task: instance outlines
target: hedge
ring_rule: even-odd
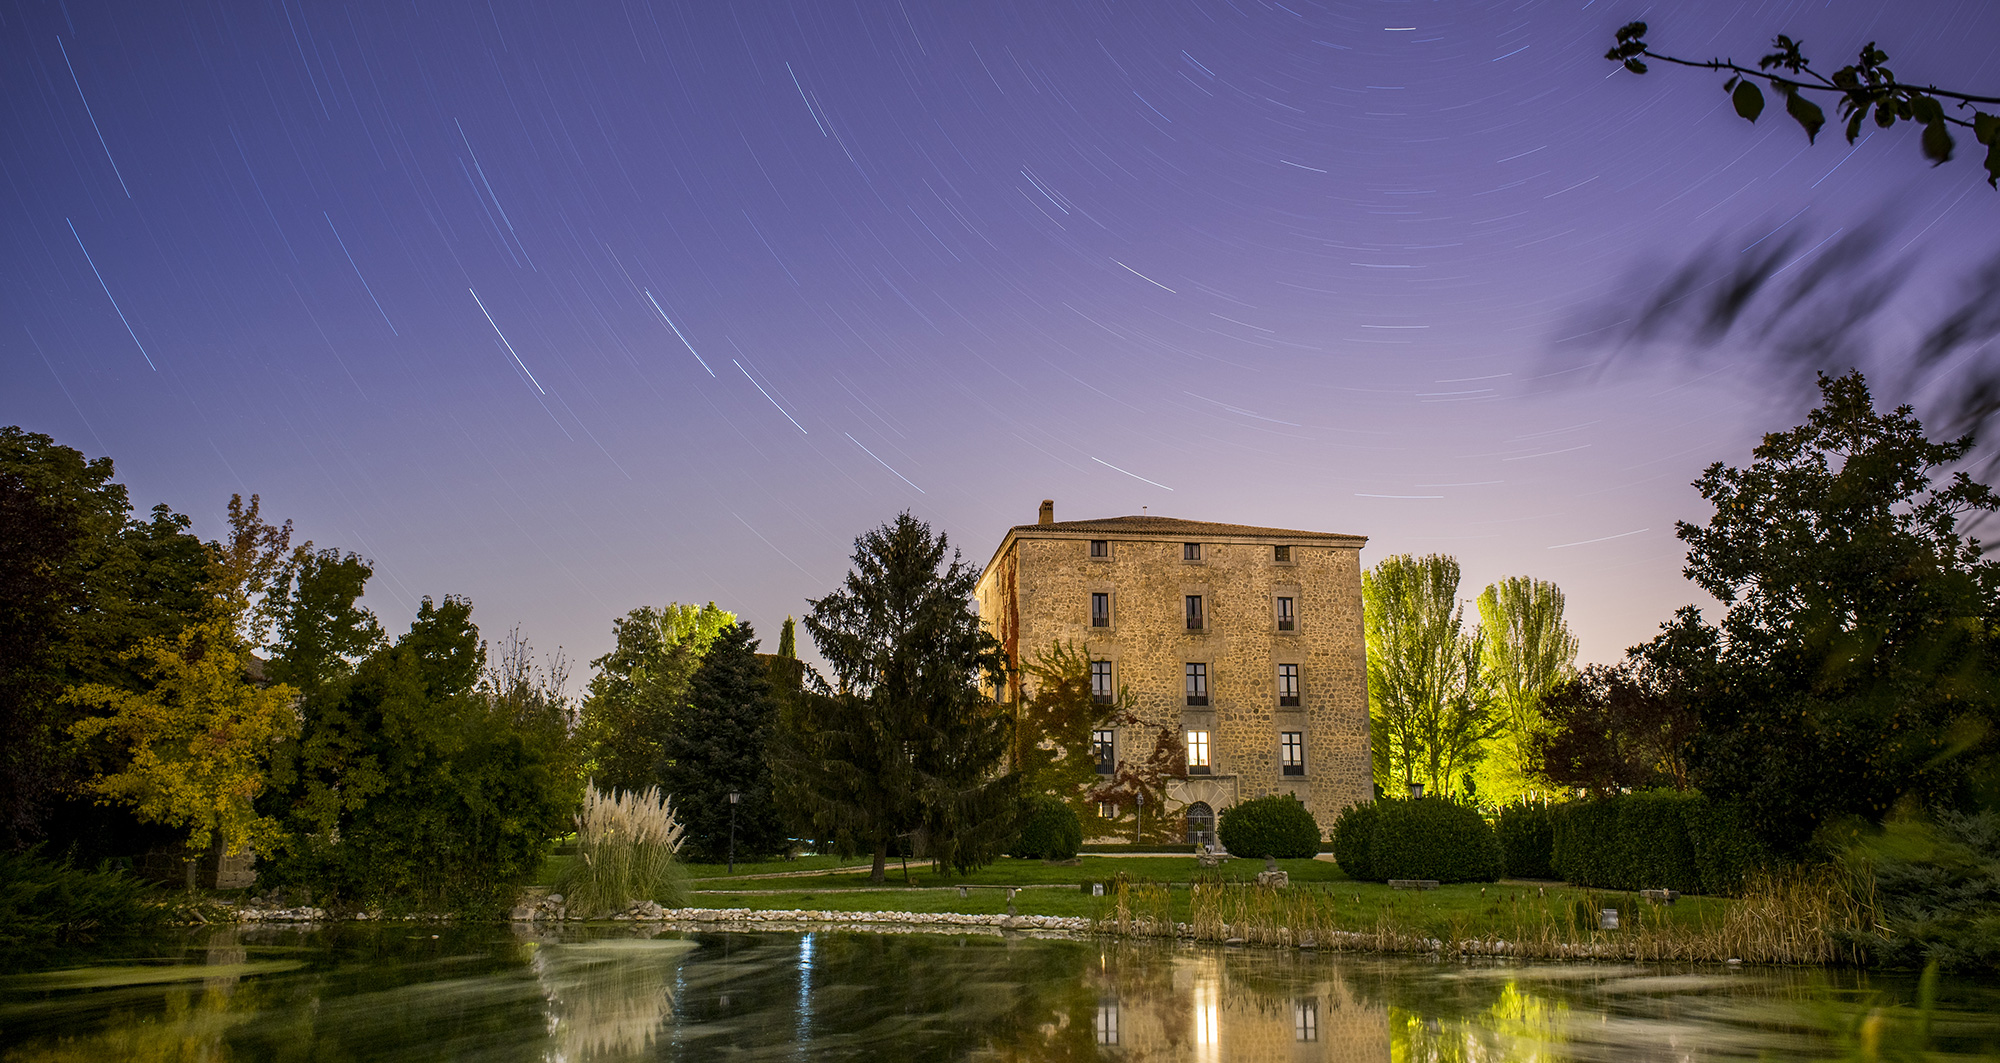
[[[1223,809],[1218,826],[1218,836],[1226,851],[1240,857],[1290,859],[1311,858],[1317,855],[1321,839],[1316,820],[1300,801],[1287,794],[1270,794]]]
[[[1671,889],[1686,893],[1730,894],[1739,891],[1746,874],[1764,861],[1764,850],[1744,825],[1739,811],[1732,805],[1712,801],[1699,794],[1652,790],[1560,806],[1553,817],[1551,864],[1555,875],[1575,885],[1622,890]]]
[[[1375,879],[1369,859],[1378,813],[1378,806],[1372,802],[1365,802],[1343,808],[1332,829],[1332,850],[1337,864],[1350,878],[1366,881]]]
[[[1008,852],[1010,856],[1058,861],[1074,858],[1079,852],[1082,842],[1081,822],[1075,811],[1065,802],[1052,796],[1037,794],[1027,798],[1020,832]]]
[[[1496,881],[1504,870],[1501,850],[1493,830],[1474,807],[1445,799],[1431,797],[1377,802],[1377,820],[1369,848],[1368,864],[1371,878],[1384,881],[1392,879],[1430,879],[1444,882]]]
[[[1557,877],[1552,864],[1554,814],[1549,805],[1538,803],[1503,807],[1495,818],[1494,829],[1502,849],[1505,872],[1509,877],[1546,879]]]

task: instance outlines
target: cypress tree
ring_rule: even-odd
[[[735,851],[739,859],[773,854],[784,850],[788,838],[775,811],[766,753],[778,712],[765,664],[758,659],[753,629],[741,621],[721,630],[690,682],[687,702],[662,742],[665,763],[660,773],[663,790],[671,797],[676,818],[686,826],[684,849],[692,859],[719,863],[729,851],[731,815],[728,794],[733,791],[743,795],[735,808]]]

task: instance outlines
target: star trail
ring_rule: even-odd
[[[611,619],[640,604],[715,601],[752,619],[767,638],[840,578],[855,535],[907,508],[946,531],[974,564],[1049,497],[1061,519],[1141,513],[1369,535],[1366,564],[1403,550],[1457,554],[1471,593],[1504,574],[1559,581],[1588,659],[1610,660],[1690,600],[1673,522],[1708,516],[1689,482],[1711,461],[1742,462],[1761,433],[1794,424],[1796,397],[1720,356],[1701,365],[1613,356],[1578,340],[1580,310],[1701,246],[1763,254],[1797,231],[1830,241],[1894,205],[1913,316],[1997,243],[2000,203],[1970,159],[1926,167],[1909,128],[1813,145],[1775,109],[1754,126],[1734,117],[1717,75],[1680,69],[1625,75],[1601,57],[1619,24],[1644,17],[1662,51],[1754,61],[1776,32],[1801,37],[1829,70],[1874,39],[1915,79],[2000,94],[2000,6],[1976,0],[1646,4],[1600,0],[1068,3],[724,3],[320,2],[65,5],[24,0],[0,8],[0,418],[116,461],[139,509],[167,501],[214,537],[230,492],[254,493],[318,544],[360,551],[378,564],[368,601],[393,630],[426,594],[471,596],[483,624],[586,659],[608,648]]]

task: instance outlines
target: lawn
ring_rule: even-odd
[[[1181,856],[1113,857],[1082,855],[1075,864],[1051,864],[1038,860],[1005,857],[969,874],[937,875],[928,861],[907,865],[909,887],[953,887],[964,884],[998,886],[1074,885],[1112,879],[1121,872],[1133,880],[1187,883],[1199,873],[1231,881],[1249,881],[1266,866],[1262,860],[1231,859],[1215,870],[1203,872],[1192,855]],[[842,889],[868,886],[870,866],[865,862],[815,875],[760,879],[741,863],[733,879],[711,865],[695,865],[690,868],[696,889]],[[1277,861],[1294,883],[1347,881],[1333,862],[1301,859]],[[899,860],[888,863],[885,884],[905,887],[905,869]]]

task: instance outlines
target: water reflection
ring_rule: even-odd
[[[430,929],[356,925],[313,932],[227,929],[187,934],[87,969],[0,977],[0,1060],[337,1060],[418,1059],[531,1061],[864,1059],[1198,1061],[1461,1063],[1512,1061],[1831,1059],[1846,1053],[1867,1009],[1910,999],[1914,983],[1838,972],[1659,968],[1633,965],[1462,965],[1389,958],[965,935],[709,934],[590,929],[519,939],[498,928]],[[1981,1052],[2000,1046],[2000,990],[1959,982],[1936,1026],[1948,1051]]]

